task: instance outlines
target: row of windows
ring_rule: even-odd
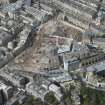
[[[93,58],[89,60],[87,60],[87,61],[82,63],[82,66],[86,66],[96,63],[100,61],[105,60],[105,56],[102,56],[97,58]]]

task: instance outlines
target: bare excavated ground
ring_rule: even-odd
[[[52,44],[47,40],[50,40],[46,37],[50,36],[54,36],[54,35],[63,37],[67,37],[69,38],[73,37],[79,40],[82,40],[82,30],[69,24],[63,23],[56,23],[55,21],[51,21],[49,22],[44,26],[44,30],[43,37],[41,45],[39,49],[37,49],[36,39],[34,41],[34,45],[30,48],[29,48],[21,54],[13,61],[14,63],[19,65],[23,67],[22,68],[26,71],[32,71],[45,68],[51,66],[51,67],[53,66],[57,67],[59,66],[59,62],[57,58],[57,57],[54,56],[46,52],[50,49],[57,46]],[[53,61],[49,63],[49,60],[51,60]],[[41,31],[43,31],[42,29]]]

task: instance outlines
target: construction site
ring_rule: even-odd
[[[81,85],[80,81],[87,83],[87,77],[83,77],[84,72],[88,74],[88,68],[92,68],[91,73],[102,74],[105,69],[101,69],[102,64],[104,64],[105,60],[105,49],[104,45],[105,33],[105,0],[0,0],[0,77],[8,81],[12,84],[11,90],[14,86],[20,95],[21,90],[23,94],[18,96],[20,97],[27,94],[40,98],[44,103],[45,97],[47,93],[52,91],[59,102],[60,103],[55,105],[86,105],[81,103],[79,94]],[[64,92],[69,88],[70,88],[71,84],[76,87],[73,91],[72,96],[73,104],[67,104],[63,99],[65,96]],[[6,105],[15,105],[8,98],[5,100],[9,100],[10,103]],[[4,99],[0,100],[0,105],[4,105],[6,104],[2,104]],[[1,83],[2,87],[4,86],[6,89],[5,83]],[[0,88],[5,94],[4,88]],[[96,83],[96,87],[100,83]],[[20,98],[16,98],[16,100],[20,100]],[[50,105],[49,103],[42,105]],[[97,69],[93,70],[94,66]],[[102,89],[105,89],[104,84]],[[99,69],[96,65],[100,66]],[[23,105],[21,104],[15,104],[18,105]],[[99,89],[101,90],[100,86]]]

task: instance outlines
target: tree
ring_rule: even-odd
[[[39,98],[34,99],[34,98],[35,97],[32,96],[28,97],[28,98],[24,104],[22,105],[44,105],[43,101]]]
[[[84,87],[82,87],[81,90],[81,96],[83,96],[83,105],[105,105],[105,92],[93,89]]]
[[[46,94],[44,98],[44,99],[48,104],[53,105],[59,105],[59,102],[54,95],[54,93],[52,92],[50,92]]]

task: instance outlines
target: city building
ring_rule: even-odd
[[[10,86],[5,85],[1,80],[0,83],[0,104],[3,104],[7,102],[5,101],[8,101],[13,95],[13,88]]]

